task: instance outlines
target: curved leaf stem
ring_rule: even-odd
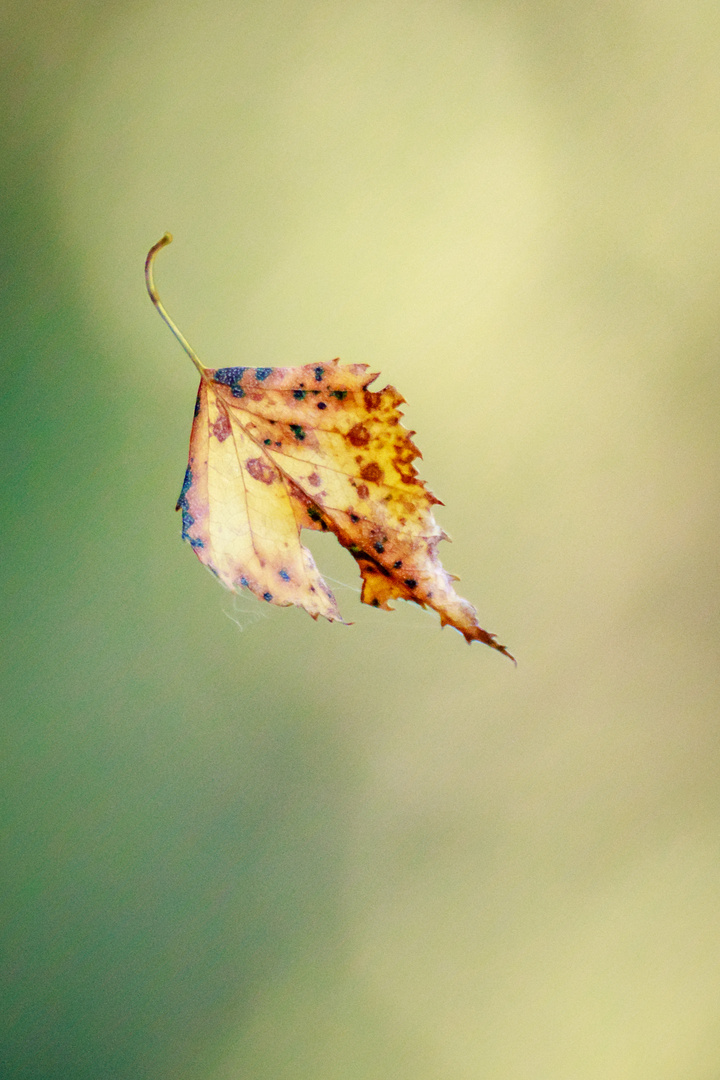
[[[148,295],[162,318],[188,355],[203,378],[208,369],[204,366],[180,330],[168,314],[160,299],[154,283],[153,272],[153,265],[155,257],[160,250],[172,242],[172,234],[166,232],[160,240],[152,246],[147,256],[145,264],[145,276]]]

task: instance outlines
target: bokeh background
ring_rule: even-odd
[[[720,702],[719,687],[720,11],[715,0],[414,0],[6,1],[0,16],[3,419],[2,883],[3,949],[0,1073],[5,1080],[608,1080],[712,1080],[720,1074]],[[176,237],[155,271],[164,301],[208,366],[364,362],[401,389],[424,456],[421,473],[446,504],[437,515],[455,541],[441,553],[485,625],[513,650],[520,666],[439,626],[434,615],[400,604],[392,616],[360,607],[355,562],[326,536],[308,540],[334,587],[350,629],[225,594],[181,542],[174,504],[184,472],[197,374],[148,303],[142,273],[146,250],[168,228]]]

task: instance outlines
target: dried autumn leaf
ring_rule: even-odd
[[[421,454],[400,422],[403,397],[390,385],[377,392],[368,389],[378,374],[368,374],[367,364],[340,366],[338,361],[290,368],[205,368],[161,305],[152,279],[153,256],[172,239],[168,233],[149,251],[145,275],[151,299],[202,375],[191,434],[189,463],[177,507],[182,513],[182,536],[229,590],[246,587],[259,598],[277,605],[302,607],[314,618],[342,621],[335,599],[317,568],[312,555],[300,542],[301,528],[331,531],[356,560],[362,574],[362,602],[388,610],[394,597],[437,610],[442,625],[451,624],[469,640],[480,640],[510,657],[509,652],[478,624],[475,608],[457,594],[437,555],[437,545],[446,535],[433,518],[432,507],[439,502],[418,478],[413,462]]]

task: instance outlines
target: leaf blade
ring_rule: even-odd
[[[361,601],[390,611],[393,599],[403,599],[437,611],[442,625],[452,625],[469,641],[478,640],[512,658],[505,648],[479,625],[474,607],[458,595],[436,552],[440,540],[448,538],[435,520],[432,507],[440,502],[419,478],[413,462],[422,455],[401,423],[403,398],[392,385],[376,392],[368,389],[377,376],[367,373],[366,365],[340,366],[337,359],[328,364],[285,368],[247,368],[207,369],[201,382],[191,438],[189,477],[178,505],[183,511],[183,534],[201,559],[231,591],[246,587],[267,603],[302,606],[314,618],[343,621],[331,592],[299,537],[302,528],[330,530],[357,561],[363,582]]]

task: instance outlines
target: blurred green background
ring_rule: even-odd
[[[578,1080],[711,1080],[720,1074],[720,718],[719,670],[720,14],[716,1],[432,0],[370,2],[10,0],[0,14],[3,421],[2,945],[0,1075],[8,1080]],[[328,537],[309,537],[351,629],[224,594],[181,541],[174,505],[183,475],[197,376],[145,297],[144,253],[169,228],[177,241],[158,258],[156,280],[169,309],[208,366],[365,362],[400,389],[424,456],[422,475],[445,503],[437,517],[456,541],[441,553],[482,620],[518,656],[518,668],[405,604],[391,615],[360,607],[355,562]]]

